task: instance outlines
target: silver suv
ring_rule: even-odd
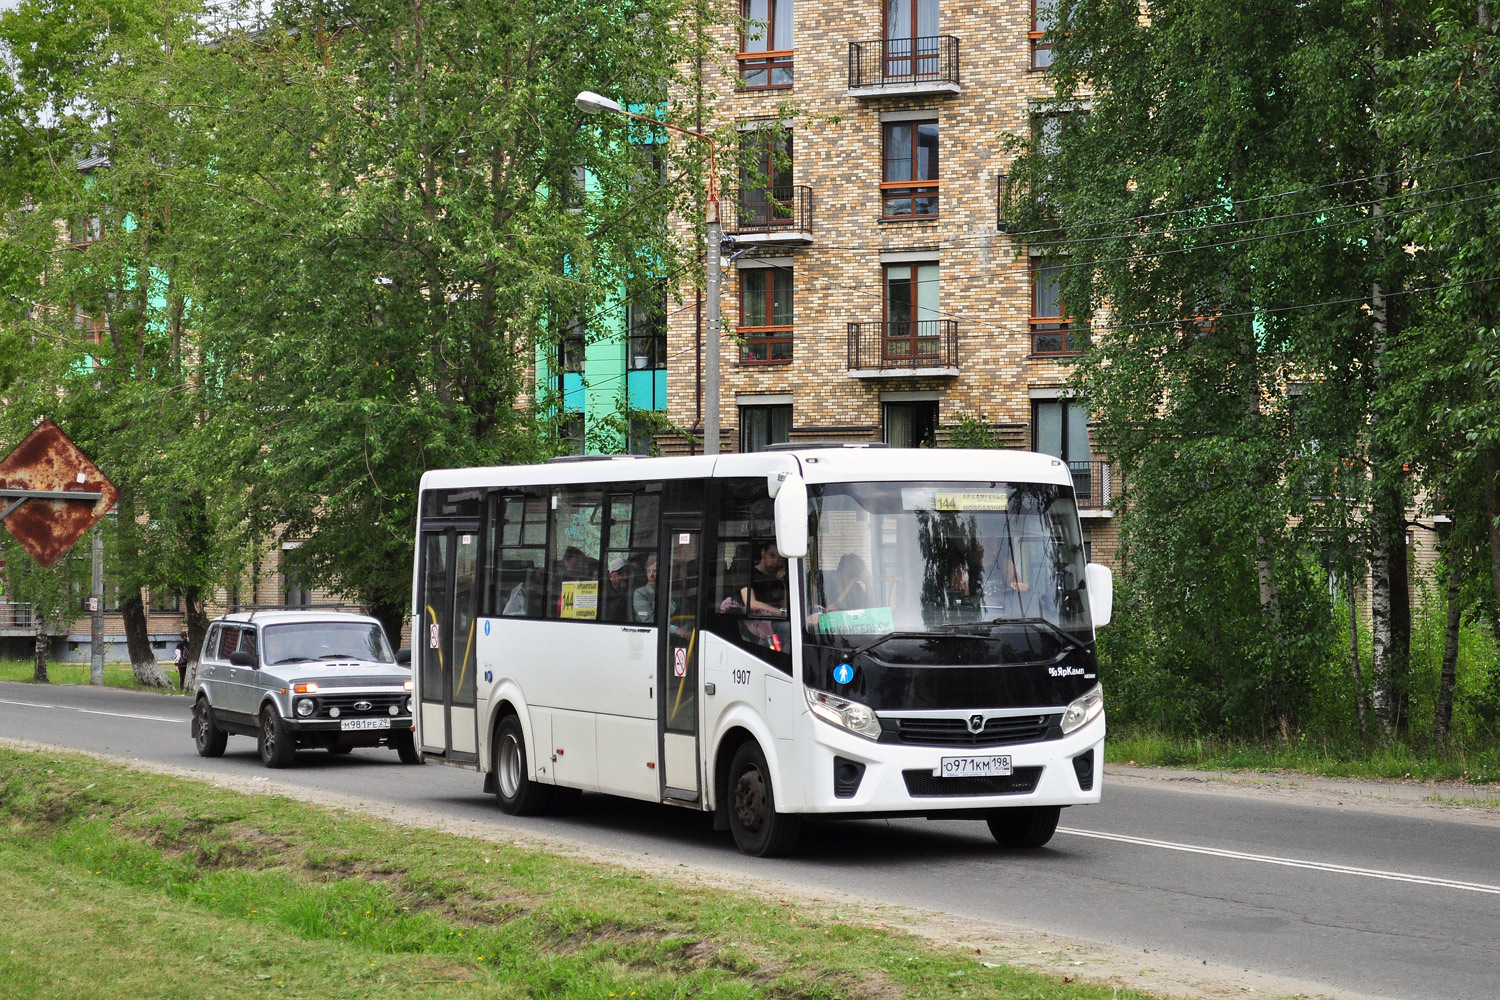
[[[223,755],[229,734],[257,737],[259,754],[266,767],[290,766],[298,749],[321,748],[336,753],[382,745],[395,750],[404,764],[421,763],[412,731],[412,679],[409,667],[398,664],[378,620],[365,615],[317,610],[257,610],[224,615],[210,624],[200,658],[191,728],[199,754],[209,758]]]

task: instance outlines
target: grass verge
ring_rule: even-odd
[[[1418,748],[1399,743],[1365,746],[1324,742],[1312,739],[1250,743],[1210,737],[1178,737],[1147,731],[1112,728],[1105,743],[1107,763],[1214,770],[1291,771],[1327,776],[1464,782],[1479,784],[1500,781],[1500,746],[1471,747],[1458,744],[1441,747]]]
[[[169,665],[164,669],[170,676],[173,685],[170,689],[154,688],[140,685],[130,664],[106,663],[103,668],[104,686],[164,693],[176,693],[176,671]],[[49,662],[47,668],[49,681],[54,684],[87,685],[91,683],[91,665],[87,663],[67,663]],[[34,665],[31,661],[0,660],[0,681],[32,682],[34,678]]]
[[[536,850],[414,829],[276,798],[247,795],[73,756],[0,749],[0,898],[0,996],[45,1000],[104,1000],[127,996],[190,1000],[298,997],[356,1000],[397,997],[656,998],[692,997],[881,1000],[900,997],[1122,1000],[1148,995],[997,966],[897,931],[860,926],[804,906],[670,882],[621,868],[561,858]]]

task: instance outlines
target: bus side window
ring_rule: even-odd
[[[603,595],[601,567],[604,538],[605,502],[603,492],[597,488],[562,487],[552,493],[551,534],[552,543],[547,562],[548,588],[545,616],[550,619],[599,620]]]
[[[491,583],[488,592],[486,614],[491,615],[540,617],[545,602],[544,583],[541,571],[544,562],[547,503],[543,499],[515,496],[493,498],[489,536],[493,544],[489,561]]]

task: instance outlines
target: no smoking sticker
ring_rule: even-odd
[[[685,677],[687,666],[687,652],[686,648],[678,648],[674,650],[674,676],[679,677]]]

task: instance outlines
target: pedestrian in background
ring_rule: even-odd
[[[174,661],[179,675],[179,690],[185,690],[185,680],[188,664],[188,633],[184,630],[180,635],[180,640],[176,646],[174,653]]]

